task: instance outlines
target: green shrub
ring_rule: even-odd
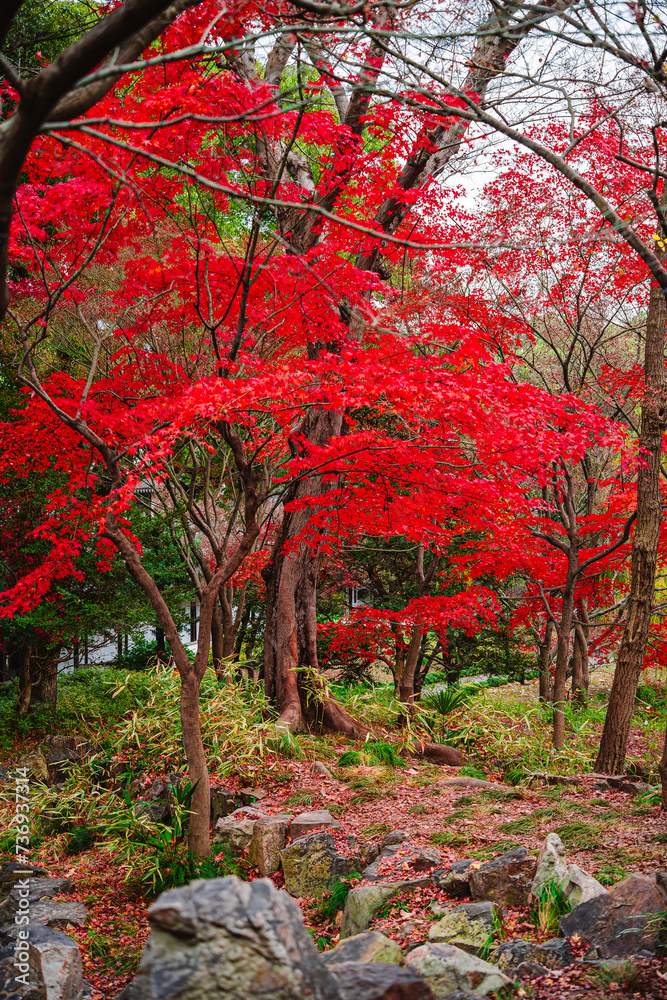
[[[87,850],[91,847],[95,839],[95,832],[88,826],[83,825],[71,827],[70,836],[66,844],[65,853],[69,857]]]

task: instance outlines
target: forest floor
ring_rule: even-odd
[[[656,792],[639,798],[613,791],[592,791],[590,784],[537,786],[536,774],[583,775],[590,772],[602,724],[611,671],[595,673],[588,708],[568,711],[568,742],[561,752],[550,750],[548,711],[537,702],[535,681],[482,690],[446,721],[449,737],[466,752],[465,768],[438,767],[406,759],[393,766],[374,763],[367,747],[340,738],[304,735],[289,740],[271,734],[262,693],[246,685],[209,686],[201,704],[213,781],[234,790],[249,786],[263,788],[262,808],[269,813],[327,808],[359,842],[378,841],[389,830],[404,829],[415,846],[440,850],[444,867],[462,858],[487,859],[519,843],[536,855],[548,832],[557,831],[567,848],[567,858],[609,886],[632,872],[649,873],[667,866],[667,815],[660,810]],[[74,768],[63,789],[35,788],[32,862],[77,882],[73,898],[85,903],[91,915],[86,927],[73,932],[82,947],[84,975],[94,988],[93,999],[112,998],[133,975],[148,931],[146,913],[155,880],[174,870],[178,844],[169,855],[138,840],[130,811],[114,792],[97,795],[90,765]],[[0,699],[0,760],[7,766],[38,747],[49,732],[95,739],[103,755],[125,762],[129,772],[150,778],[184,767],[177,734],[176,678],[164,676],[127,675],[114,671],[83,672],[64,683],[57,713],[39,713],[18,727],[12,723],[8,699]],[[544,999],[667,997],[667,960],[659,958],[603,970],[579,965],[518,984],[516,996]],[[667,710],[655,677],[647,678],[641,688],[633,722],[628,761],[654,781]],[[428,889],[397,897],[371,924],[406,948],[427,938],[433,900],[456,905],[439,890]],[[359,689],[344,696],[351,710],[373,727],[378,739],[394,743],[398,738],[390,691]],[[525,909],[505,909],[502,934],[541,942],[557,934],[557,924]],[[337,942],[340,911],[317,900],[301,900],[304,917],[320,949]],[[248,879],[256,874],[245,859],[218,855],[204,875],[233,872]],[[486,778],[493,788],[456,787],[444,783],[463,774]],[[342,751],[358,749],[362,759],[351,766],[338,765]],[[333,777],[315,776],[311,763],[324,761]],[[10,850],[9,833],[0,836],[0,861]]]

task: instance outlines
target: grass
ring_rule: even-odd
[[[473,839],[471,834],[463,831],[444,830],[435,833],[431,835],[431,841],[437,845],[451,847],[455,848],[467,846]]]
[[[560,836],[566,847],[582,850],[595,850],[601,846],[601,829],[599,825],[585,822],[577,819],[573,819],[562,825],[555,828],[555,832]]]
[[[391,826],[386,823],[374,823],[365,827],[360,831],[360,835],[365,839],[372,839],[381,836],[391,831]]]

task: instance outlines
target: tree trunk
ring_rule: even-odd
[[[392,631],[394,635],[394,640],[395,658],[393,670],[394,690],[394,696],[399,699],[405,668],[408,648],[404,641],[399,624],[394,622],[392,625]]]
[[[31,661],[31,646],[27,642],[20,652],[20,663],[19,686],[17,705],[17,709],[19,717],[24,717],[27,713],[31,702],[32,690],[31,671],[30,673]]]
[[[279,712],[278,725],[284,725],[294,732],[304,728],[307,723],[319,723],[350,736],[357,736],[368,730],[355,722],[342,707],[329,698],[318,668],[316,607],[317,585],[320,564],[319,539],[311,533],[302,541],[312,520],[312,511],[307,506],[295,511],[287,511],[273,549],[271,560],[262,570],[267,589],[264,647],[264,678],[267,697],[275,702]],[[311,444],[323,446],[333,437],[341,435],[343,428],[343,414],[323,410],[312,411],[302,431]],[[329,489],[320,475],[302,479],[290,496],[291,501],[322,497]]]
[[[55,707],[57,703],[58,681],[59,650],[46,650],[40,657],[35,656],[35,661],[38,665],[38,674],[37,683],[33,683],[33,701],[38,701]]]
[[[546,623],[544,639],[539,648],[539,698],[540,702],[551,702],[553,699],[553,695],[551,673],[551,646],[554,623],[550,617]]]
[[[399,689],[399,696],[402,703],[407,707],[409,712],[414,711],[415,680],[415,672],[420,649],[424,633],[424,628],[422,624],[418,624],[414,627],[405,659],[405,665]]]
[[[224,653],[223,646],[222,609],[218,600],[214,609],[211,627],[211,651],[213,665],[218,681],[224,681],[224,666],[223,659]]]
[[[189,780],[195,788],[191,802],[188,846],[195,858],[207,858],[210,853],[210,832],[209,828],[210,806],[210,786],[208,770],[201,733],[199,707],[200,681],[192,671],[186,676],[181,673],[180,708],[180,717],[184,750],[188,764]]]
[[[564,708],[566,696],[566,676],[569,657],[570,637],[572,627],[574,608],[574,593],[578,556],[575,544],[571,539],[567,578],[563,592],[561,616],[557,631],[558,635],[557,655],[553,689],[553,745],[557,750],[563,747],[565,739],[564,716]]]
[[[622,772],[625,765],[627,743],[638,685],[645,654],[653,605],[658,544],[662,514],[662,496],[660,486],[660,464],[665,421],[664,390],[664,354],[667,313],[664,292],[654,282],[651,288],[645,344],[645,394],[643,399],[639,445],[644,458],[638,470],[637,495],[637,515],[632,550],[630,596],[626,623],[617,655],[617,662],[599,750],[594,767],[597,772],[612,774]]]
[[[586,704],[590,677],[589,670],[589,650],[590,628],[586,606],[586,601],[582,598],[578,611],[579,620],[575,625],[575,634],[573,656],[572,687],[571,686],[572,699],[582,706]]]

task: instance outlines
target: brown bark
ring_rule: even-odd
[[[586,608],[586,603],[583,599],[579,602],[578,611],[578,619],[575,623],[572,661],[571,690],[572,700],[580,705],[586,704],[589,682],[589,648],[590,628]]]
[[[551,702],[553,698],[551,671],[551,644],[553,632],[553,620],[548,618],[545,628],[545,633],[543,641],[539,647],[539,700],[542,702]]]
[[[33,661],[37,668],[33,673],[33,690],[32,697],[34,701],[38,701],[55,707],[57,703],[59,654],[59,650],[47,649],[39,655],[35,655]]]
[[[625,626],[618,652],[615,672],[599,750],[594,767],[595,771],[608,774],[621,773],[625,765],[627,743],[638,685],[646,650],[654,596],[658,544],[662,514],[662,496],[660,486],[660,464],[666,415],[664,396],[664,356],[667,313],[664,291],[653,281],[650,295],[645,344],[645,394],[642,402],[639,446],[644,457],[638,470],[637,493],[637,517],[632,549],[630,596]]]
[[[19,690],[17,704],[17,710],[19,717],[23,717],[27,714],[31,701],[32,692],[31,669],[31,647],[29,643],[26,643],[21,650],[20,659]]]
[[[222,610],[219,600],[215,606],[211,628],[211,651],[213,668],[219,681],[225,680],[225,675],[223,659],[224,655],[223,642]]]
[[[574,605],[574,590],[577,573],[578,550],[572,538],[568,558],[568,568],[563,594],[561,614],[557,629],[557,653],[553,689],[553,744],[556,749],[562,749],[565,739],[564,709],[566,694],[566,677],[569,657],[570,635],[572,628]]]

